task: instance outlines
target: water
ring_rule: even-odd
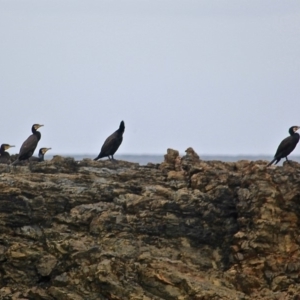
[[[239,155],[235,156],[223,155],[202,155],[199,157],[203,160],[218,160],[226,162],[233,162],[241,160],[251,160],[249,161],[262,160],[271,161],[273,157],[272,156],[262,155],[250,156],[252,155]],[[130,154],[124,155],[120,154],[120,155],[117,154],[114,156],[116,160],[122,160],[137,163],[141,165],[146,165],[148,162],[157,164],[164,161],[164,155],[150,155],[146,154],[140,155],[132,154],[134,155],[128,155]],[[64,156],[72,157],[76,160],[81,160],[87,158],[94,159],[96,155],[84,154],[72,154],[68,155],[61,155]],[[292,156],[291,154],[290,160],[296,161],[300,163],[300,156]],[[53,157],[47,154],[47,159],[51,159]],[[283,158],[279,164],[280,166],[284,160]],[[101,160],[105,160],[108,158],[104,158]],[[182,156],[185,154],[181,154],[181,158]]]

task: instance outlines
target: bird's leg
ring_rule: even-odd
[[[111,161],[110,155],[108,155],[109,160]]]
[[[287,157],[285,157],[287,162],[290,164],[290,159],[289,161]]]
[[[115,160],[112,154],[111,157],[112,155],[112,160],[115,164],[117,162],[116,158]]]

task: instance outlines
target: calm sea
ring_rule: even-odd
[[[203,160],[218,160],[226,162],[234,162],[240,160],[248,160],[252,161],[259,160],[265,160],[269,161],[272,160],[272,156],[259,155],[255,156],[247,155],[229,156],[225,155],[217,155],[213,156],[207,155],[203,155],[199,157]],[[161,163],[164,159],[164,155],[120,155],[117,154],[114,156],[116,160],[123,160],[138,163],[142,165],[146,165],[148,163]],[[72,157],[76,160],[81,160],[85,158],[89,158],[91,159],[95,158],[95,155],[85,154],[71,154],[67,155],[61,155],[67,157]],[[290,160],[296,161],[300,163],[300,156],[292,156],[291,154]],[[52,157],[49,152],[49,155],[46,155],[46,159],[51,159]],[[181,154],[182,157],[185,154]],[[108,158],[103,158],[104,160]],[[280,165],[281,161],[279,164]]]

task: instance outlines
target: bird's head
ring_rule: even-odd
[[[2,149],[7,150],[12,147],[16,147],[14,145],[4,144],[2,144],[1,147]]]
[[[40,148],[39,152],[44,155],[47,151],[51,149],[52,148]]]
[[[33,133],[37,133],[35,132],[41,127],[45,125],[36,124],[33,124],[31,128],[31,132]]]
[[[125,130],[125,125],[124,121],[121,121],[119,128],[119,130],[123,133]]]
[[[35,124],[34,123],[33,128],[36,130],[40,128],[41,127],[45,125]]]
[[[292,126],[289,130],[290,135],[292,135],[297,132],[300,128],[300,126]]]
[[[293,126],[293,132],[295,132],[299,130],[300,128],[300,126]]]

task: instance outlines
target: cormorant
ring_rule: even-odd
[[[290,136],[286,138],[280,143],[272,161],[266,166],[269,166],[273,164],[273,163],[277,164],[281,159],[282,158],[286,158],[287,162],[288,160],[287,156],[294,150],[296,146],[299,141],[300,135],[299,137],[299,133],[295,132],[300,128],[299,126],[293,126],[289,128],[289,132]]]
[[[7,152],[5,151],[12,147],[16,147],[15,146],[7,144],[2,144],[0,148],[0,163],[5,164],[11,163],[10,162],[10,154]]]
[[[23,143],[20,149],[18,157],[16,161],[12,163],[14,164],[13,165],[19,162],[20,161],[29,159],[33,154],[41,137],[41,133],[36,130],[44,125],[34,124],[32,127],[32,135],[29,136]]]
[[[29,161],[33,161],[38,162],[44,161],[44,156],[47,151],[51,149],[52,148],[40,148],[38,155],[38,157],[34,156],[30,157],[29,160]]]
[[[124,121],[121,121],[120,125],[118,130],[117,130],[106,139],[101,149],[100,154],[93,160],[97,160],[104,157],[109,156],[107,157],[111,160],[115,160],[113,156],[118,149],[122,142],[123,138],[123,134],[125,130],[125,126]],[[111,159],[110,157],[111,155]]]

